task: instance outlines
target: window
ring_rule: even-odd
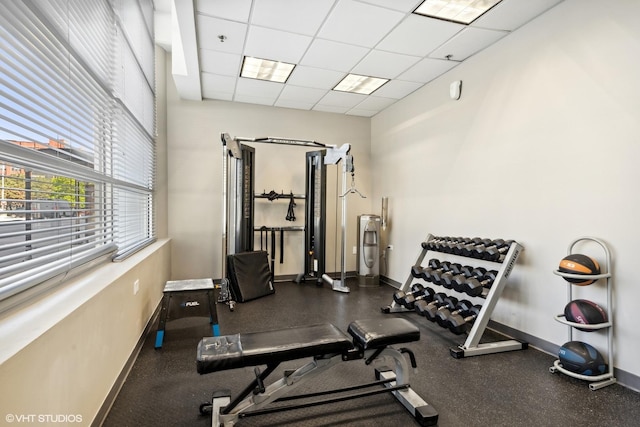
[[[7,0],[0,3],[0,177],[0,311],[58,283],[79,269],[108,258],[118,259],[153,241],[155,237],[152,201],[155,172],[155,90],[152,0]]]

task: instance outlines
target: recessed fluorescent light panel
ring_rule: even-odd
[[[240,75],[242,77],[271,81],[281,83],[285,83],[295,66],[294,64],[263,59],[245,56],[243,62],[242,69]]]
[[[502,0],[425,0],[413,13],[435,18],[465,24],[469,24],[479,17]]]
[[[369,95],[389,81],[389,79],[385,79],[372,77],[353,74],[348,74],[338,85],[333,88],[333,90],[347,92]]]

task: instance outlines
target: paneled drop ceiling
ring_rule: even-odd
[[[371,117],[501,39],[563,0],[503,0],[468,26],[412,13],[423,0],[154,0],[155,8],[156,43],[172,53],[173,78],[181,98],[193,100],[212,99]],[[285,83],[276,83],[239,76],[244,56],[248,56],[295,64],[293,72]],[[332,90],[348,73],[384,78],[390,80],[370,95],[340,92]]]

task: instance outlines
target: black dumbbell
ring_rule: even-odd
[[[425,307],[421,314],[425,316],[429,321],[435,322],[437,318],[437,312],[441,309],[449,309],[449,311],[455,310],[455,308],[458,302],[457,298],[443,294],[444,296],[439,297],[439,293],[435,295],[435,300],[430,303]]]
[[[481,243],[482,239],[478,237],[472,238],[466,238],[459,242],[455,245],[454,254],[463,256],[467,256],[465,250]]]
[[[447,237],[436,237],[438,236],[434,237],[428,241],[421,244],[424,249],[432,250],[436,250],[439,244],[449,240],[451,238]]]
[[[440,279],[439,284],[445,288],[448,289],[452,289],[455,278],[461,275],[462,274],[454,274],[451,272],[444,272],[440,277]]]
[[[503,261],[505,256],[509,249],[511,245],[514,241],[512,240],[505,241],[501,239],[497,239],[491,246],[487,247],[483,254],[483,259],[496,262],[500,262]]]
[[[467,280],[471,278],[482,279],[486,273],[486,269],[482,267],[478,267],[474,268],[470,266],[466,266],[461,269],[462,276],[457,276],[453,278],[452,288],[458,292],[466,292],[466,286]]]
[[[435,300],[436,294],[434,290],[430,288],[426,288],[425,292],[413,303],[413,308],[418,315],[424,316],[423,312],[425,307]]]
[[[457,245],[464,242],[466,238],[460,237],[455,237],[448,240],[450,241],[445,242],[441,245],[440,250],[442,252],[455,254],[457,249]]]
[[[411,290],[408,292],[398,291],[393,294],[393,298],[396,303],[405,307],[407,298],[415,296],[422,294],[425,288],[422,284],[418,283],[414,283],[416,284],[411,285]]]
[[[487,247],[491,246],[491,242],[493,242],[489,239],[483,239],[481,242],[469,250],[469,256],[473,258],[482,259],[484,251],[485,251]]]
[[[467,300],[460,300],[455,307],[445,306],[439,308],[435,314],[435,320],[440,326],[444,328],[448,328],[448,320],[450,316],[457,314],[464,313],[468,311],[473,307],[473,303]]]
[[[419,301],[425,301],[429,302],[433,300],[433,295],[434,297],[435,292],[432,288],[426,287],[419,293],[408,295],[404,298],[402,305],[406,308],[410,310],[414,310],[415,304]]]
[[[420,275],[421,278],[429,282],[432,273],[438,271],[446,271],[450,263],[447,261],[442,262],[435,258],[433,258],[428,261],[428,266],[422,269]]]
[[[412,266],[411,269],[411,273],[412,277],[417,278],[422,278],[422,272],[423,268],[420,266]]]
[[[448,272],[441,275],[439,284],[447,289],[453,289],[459,292],[462,292],[460,283],[464,283],[471,268],[468,266],[464,266],[458,269],[456,266],[455,271]]]
[[[423,245],[424,248],[440,252],[453,253],[456,242],[460,242],[465,238],[459,237],[451,237],[447,236],[444,237],[433,239],[426,244],[426,246]]]
[[[472,324],[479,315],[482,308],[482,305],[474,305],[466,312],[453,315],[449,316],[447,323],[447,326],[450,331],[457,335],[465,334],[468,325]]]
[[[428,280],[435,284],[442,285],[446,277],[451,275],[452,276],[460,274],[461,265],[457,263],[446,262],[445,269],[439,269],[428,272]]]
[[[453,245],[452,243],[452,253],[457,255],[461,255],[462,249],[467,244],[471,243],[472,239],[468,238],[462,238],[454,243]]]
[[[438,293],[434,293],[431,297],[431,302],[424,299],[415,302],[414,307],[415,311],[422,316],[425,316],[425,312],[431,304],[436,303],[443,303],[445,298],[447,298],[446,294],[440,292]]]
[[[471,296],[478,296],[482,295],[484,287],[490,288],[497,276],[498,272],[495,270],[490,270],[479,280],[476,278],[471,278],[466,281],[465,286],[464,292]]]
[[[486,246],[490,245],[491,239],[481,239],[475,238],[471,243],[467,245],[462,248],[461,255],[468,257],[478,258],[480,253]]]
[[[463,292],[464,288],[464,284],[469,277],[473,277],[473,273],[476,269],[472,266],[464,265],[460,270],[460,274],[449,277],[443,278],[444,283],[442,284],[445,288],[452,289],[458,292]]]

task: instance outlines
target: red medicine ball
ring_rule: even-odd
[[[586,255],[580,254],[571,254],[562,259],[559,265],[559,272],[564,273],[580,275],[596,275],[600,274],[600,266],[596,260]],[[591,284],[596,281],[592,279],[570,278],[565,277],[565,280],[573,284],[580,286],[585,286]]]

